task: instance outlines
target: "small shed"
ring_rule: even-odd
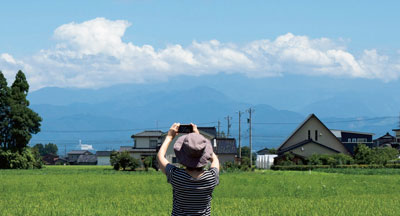
[[[111,165],[110,160],[110,156],[112,152],[113,151],[98,151],[96,152],[97,160],[97,165]]]
[[[273,154],[266,154],[262,155],[257,155],[256,166],[257,168],[262,169],[270,169],[274,162],[274,159],[279,155]]]

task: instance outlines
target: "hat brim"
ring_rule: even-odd
[[[201,157],[196,158],[190,157],[183,151],[182,150],[182,146],[185,139],[187,135],[183,135],[177,139],[174,145],[174,151],[176,156],[181,164],[188,167],[197,168],[205,166],[208,162],[212,156],[213,151],[211,143],[208,139],[205,138],[206,142],[206,145],[203,153]]]

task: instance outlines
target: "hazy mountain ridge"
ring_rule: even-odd
[[[253,145],[255,150],[264,147],[277,147],[311,112],[316,113],[329,128],[371,132],[379,136],[395,127],[397,119],[379,119],[375,121],[352,121],[357,117],[364,115],[363,119],[374,117],[375,109],[380,106],[369,108],[362,104],[363,110],[356,108],[346,108],[346,103],[351,102],[351,98],[343,102],[334,97],[316,101],[304,108],[302,113],[286,110],[281,110],[266,104],[274,104],[274,101],[265,101],[262,96],[257,104],[242,102],[240,97],[233,97],[227,96],[228,89],[223,92],[210,87],[206,85],[189,88],[182,85],[175,85],[167,90],[163,90],[167,84],[157,85],[154,89],[151,85],[138,84],[140,85],[120,85],[97,90],[83,89],[46,88],[30,93],[31,107],[43,117],[42,132],[33,137],[32,144],[39,142],[54,142],[69,149],[77,148],[78,139],[89,144],[93,144],[95,149],[118,149],[120,145],[132,145],[131,135],[145,129],[156,129],[167,130],[172,122],[193,122],[207,126],[217,126],[217,121],[221,121],[221,130],[227,132],[226,116],[232,116],[230,133],[234,137],[238,137],[238,123],[237,110],[245,111],[250,107],[254,107],[253,122]],[[249,113],[243,113],[242,118],[242,127],[243,145],[248,145],[248,125],[246,121]],[[349,113],[335,118],[335,113],[345,112],[349,109]],[[257,92],[262,95],[269,93]],[[331,106],[336,101],[337,106]],[[361,115],[351,116],[357,113]]]

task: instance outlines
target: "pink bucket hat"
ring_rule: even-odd
[[[180,163],[188,167],[197,168],[205,166],[208,162],[212,156],[213,150],[210,141],[200,134],[196,133],[189,133],[191,134],[184,135],[178,138],[174,145],[174,150],[177,157]]]

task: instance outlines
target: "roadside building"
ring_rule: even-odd
[[[237,139],[231,138],[215,138],[212,143],[213,147],[214,153],[217,154],[221,165],[222,165],[227,162],[232,162],[233,164],[236,160],[237,151],[236,140]]]
[[[393,136],[387,132],[386,134],[374,140],[374,146],[379,147],[390,147],[394,148],[399,149],[400,145],[395,136]]]
[[[163,132],[159,130],[146,130],[144,131],[133,135],[130,137],[134,139],[134,143],[133,147],[123,146],[121,146],[120,151],[128,151],[132,157],[141,160],[149,156],[153,158],[155,160],[157,152],[157,147],[160,143]]]
[[[94,154],[87,150],[73,150],[67,153],[67,156],[68,154],[67,159],[69,164],[72,165],[77,165],[78,163],[77,164],[78,158],[82,155],[92,155]]]
[[[97,151],[96,153],[97,161],[97,165],[111,165],[110,160],[110,156],[112,152],[113,151]]]
[[[375,146],[373,141],[373,137],[374,133],[360,132],[352,131],[340,130],[332,129],[331,131],[343,144],[346,148],[350,154],[354,155],[354,151],[358,144],[362,143],[371,148]]]
[[[59,156],[54,154],[49,153],[47,154],[43,156],[42,155],[42,159],[45,165],[55,165],[57,161],[59,158]]]
[[[81,154],[77,160],[77,165],[96,165],[97,163],[97,159],[96,155],[90,154],[92,155],[88,155],[84,154],[82,156]]]
[[[277,161],[282,160],[285,153],[287,152],[292,154],[296,157],[293,160],[297,162],[302,161],[302,163],[305,159],[313,154],[336,154],[341,153],[345,154],[350,155],[350,153],[340,140],[313,114],[311,114],[301,123],[279,147],[277,150],[278,156],[275,160]]]

